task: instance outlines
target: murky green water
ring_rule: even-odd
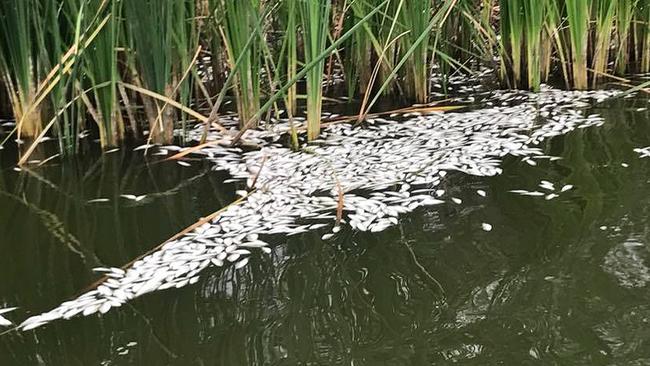
[[[456,363],[471,365],[645,365],[650,364],[650,166],[650,159],[639,159],[633,148],[650,145],[650,115],[633,109],[649,105],[644,101],[617,103],[597,111],[608,119],[604,127],[583,129],[544,143],[546,152],[564,159],[530,166],[514,158],[505,159],[504,175],[485,179],[450,173],[443,188],[464,200],[462,204],[436,206],[401,217],[400,225],[377,235],[344,230],[335,242],[321,242],[321,232],[273,240],[277,246],[271,257],[254,256],[245,270],[208,270],[197,285],[148,295],[105,315],[59,321],[33,331],[0,335],[0,365],[423,365]],[[234,186],[222,184],[223,174],[211,172],[207,163],[195,162],[192,167],[144,161],[141,157],[117,152],[102,158],[18,173],[6,167],[0,175],[0,307],[21,306],[7,317],[16,321],[51,308],[78,293],[98,277],[90,269],[99,265],[121,266],[193,222],[234,200]],[[541,179],[577,187],[552,201],[508,193],[512,189],[535,189]],[[122,194],[149,195],[139,203],[118,197]],[[494,225],[491,233],[481,230],[482,221]],[[477,196],[475,189],[487,190],[487,199]],[[86,203],[95,198],[109,198],[110,202]],[[10,158],[6,150],[0,156],[6,163]]]

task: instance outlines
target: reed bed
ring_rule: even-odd
[[[594,88],[612,76],[650,72],[650,0],[240,0],[21,0],[0,0],[0,85],[16,121],[15,137],[28,141],[19,162],[26,163],[32,150],[48,134],[56,137],[63,156],[78,152],[80,132],[93,129],[105,149],[119,145],[129,138],[146,139],[154,143],[171,143],[191,119],[214,124],[232,99],[242,130],[278,118],[306,115],[308,140],[318,138],[324,98],[346,96],[361,103],[359,120],[369,113],[379,99],[387,96],[405,103],[429,103],[433,83],[444,85],[447,77],[460,71],[471,72],[481,66],[493,67],[504,87],[536,89],[551,79],[563,81],[568,89]]]

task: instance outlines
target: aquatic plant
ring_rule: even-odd
[[[83,73],[88,80],[87,84],[94,86],[106,83],[106,87],[95,88],[92,93],[94,103],[84,96],[83,101],[91,117],[97,123],[100,143],[104,149],[119,145],[125,136],[125,126],[118,101],[118,83],[122,80],[118,67],[118,53],[119,39],[121,35],[122,2],[112,0],[110,7],[106,9],[110,14],[105,30],[98,35],[92,47],[84,58],[82,67]],[[94,2],[88,2],[89,7],[96,7],[88,10],[91,14],[96,14],[101,4]]]
[[[195,67],[189,63],[198,45],[198,39],[194,28],[195,0],[180,0],[160,2],[152,0],[126,0],[124,12],[127,40],[130,51],[127,57],[133,57],[136,69],[131,71],[131,75],[135,82],[145,88],[173,100],[180,100],[186,104],[188,100],[184,101],[178,96],[184,70],[188,67]],[[142,102],[149,127],[152,141],[156,143],[172,143],[176,115],[174,110],[161,100],[142,95]]]
[[[429,43],[431,36],[432,25],[436,25],[432,22],[434,11],[432,2],[428,1],[406,1],[401,8],[400,15],[400,21],[408,28],[409,32],[403,39],[403,46],[401,50],[408,60],[408,64],[405,82],[405,89],[409,97],[420,103],[426,103],[429,94],[428,89],[429,79],[421,76],[428,74],[427,69],[431,55],[429,51]]]
[[[609,50],[612,34],[612,29],[614,25],[615,13],[617,1],[600,0],[593,3],[593,8],[595,19],[594,48],[592,66],[594,74],[593,79],[594,88],[597,85],[598,81],[602,80],[602,76],[606,73],[607,66],[609,58]]]
[[[154,143],[172,142],[175,128],[186,132],[187,120],[197,120],[209,127],[218,125],[218,117],[230,100],[235,102],[241,132],[260,123],[279,119],[285,110],[290,118],[306,115],[307,139],[317,138],[320,127],[323,100],[347,94],[349,100],[363,100],[360,116],[371,112],[381,98],[396,98],[401,103],[430,102],[432,84],[446,94],[448,77],[460,72],[470,73],[484,66],[493,67],[505,87],[536,89],[553,77],[564,81],[567,88],[591,89],[617,75],[650,71],[650,2],[646,0],[414,0],[172,0],[161,2],[150,0],[0,0],[0,86],[4,88],[13,116],[17,120],[16,137],[32,140],[38,145],[46,134],[54,135],[63,154],[75,153],[85,130],[95,133],[104,149],[121,144],[125,138],[147,136]],[[32,146],[26,143],[21,164],[28,161]]]
[[[320,56],[326,48],[326,42],[328,37],[329,31],[330,0],[319,1],[307,0],[299,0],[303,39],[305,64],[313,63],[313,65],[308,71],[306,77],[307,89],[307,134],[308,140],[312,140],[318,137],[320,130],[320,126],[322,102],[322,84],[325,59]]]
[[[587,59],[588,37],[590,6],[590,1],[586,0],[565,0],[566,8],[570,48],[572,72],[572,78],[574,87],[578,89],[587,89]]]
[[[230,70],[234,69],[237,62],[240,58],[241,64],[235,73],[235,80],[233,84],[233,91],[237,104],[237,110],[242,124],[250,119],[257,111],[260,105],[260,72],[262,52],[261,43],[265,40],[260,31],[260,22],[263,16],[262,11],[263,2],[256,0],[211,0],[212,21],[217,22],[215,26],[222,38],[222,44],[226,54],[227,63]]]
[[[0,26],[0,62],[2,82],[7,91],[15,119],[22,122],[17,126],[18,136],[35,137],[41,130],[43,125],[40,114],[40,108],[34,107],[36,96],[37,85],[40,77],[36,43],[37,39],[34,34],[32,23],[37,10],[33,1],[23,1],[17,2],[10,0],[2,0],[0,4],[1,21]]]

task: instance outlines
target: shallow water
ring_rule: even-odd
[[[531,166],[515,158],[505,159],[503,176],[480,178],[456,173],[447,175],[443,188],[464,201],[421,209],[400,218],[400,224],[381,233],[356,233],[345,227],[335,241],[322,241],[316,232],[288,238],[276,237],[272,256],[252,255],[251,264],[240,271],[209,269],[196,285],[144,296],[105,315],[54,322],[35,331],[0,335],[0,365],[122,365],[126,364],[181,365],[320,364],[324,365],[535,364],[611,364],[642,365],[650,363],[650,254],[649,249],[650,159],[640,159],[633,149],[650,145],[650,115],[634,109],[649,106],[645,100],[626,100],[595,110],[606,118],[605,126],[578,130],[542,143],[547,153],[564,159]],[[221,184],[226,175],[210,171],[209,164],[196,161],[190,168],[171,163],[148,162],[138,155],[118,152],[105,157],[18,173],[6,167],[0,175],[0,308],[18,305],[22,308],[5,316],[15,322],[48,309],[77,294],[98,277],[90,269],[99,265],[121,266],[193,222],[234,200],[234,186]],[[509,194],[512,189],[535,190],[542,179],[576,188],[553,200]],[[123,198],[119,194],[148,194],[139,202]],[[481,222],[491,223],[493,231],[482,231]],[[86,203],[95,198],[109,198],[110,202]],[[476,195],[477,188],[487,191],[487,199]]]

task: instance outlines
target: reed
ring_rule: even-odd
[[[264,40],[262,35],[258,34],[258,25],[262,16],[261,11],[261,2],[257,0],[212,0],[213,21],[217,22],[217,29],[222,38],[222,43],[225,49],[227,62],[229,69],[234,69],[238,59],[241,59],[241,65],[236,72],[233,90],[237,103],[237,108],[241,124],[249,120],[260,107],[260,61],[262,49],[261,44]],[[252,42],[247,41],[252,36]]]
[[[408,59],[407,63],[408,65],[405,77],[405,90],[409,98],[414,100],[419,103],[426,103],[429,95],[429,84],[427,68],[430,56],[429,48],[432,31],[431,22],[434,13],[433,4],[429,1],[405,1],[399,14],[401,23],[406,26],[409,32],[403,39],[403,47],[400,48]]]
[[[393,38],[398,32],[395,26],[404,27],[400,20],[402,1],[396,0],[385,2],[378,0],[371,0],[362,2],[354,1],[350,3],[351,18],[350,23],[363,18],[371,9],[381,9],[378,13],[363,25],[363,30],[356,33],[351,39],[352,43],[345,47],[352,52],[347,52],[348,56],[345,69],[347,72],[346,79],[348,83],[348,96],[355,97],[354,91],[358,89],[358,94],[365,96],[372,88],[375,81],[386,82],[390,85],[385,92],[398,91],[393,88],[396,84],[394,79],[388,79],[399,55],[399,40]],[[359,67],[359,65],[378,65],[377,76],[373,78],[373,72],[372,67]]]
[[[607,70],[607,66],[609,58],[609,51],[614,23],[616,9],[618,0],[596,0],[593,5],[593,11],[595,22],[592,67],[594,71],[593,80],[593,86],[595,87]]]
[[[537,90],[541,84],[557,75],[569,89],[595,88],[614,74],[650,72],[650,0],[335,0],[49,0],[0,0],[0,80],[13,116],[18,122],[16,136],[38,142],[47,134],[56,135],[61,153],[73,153],[79,149],[79,132],[91,128],[105,148],[122,144],[126,137],[148,130],[152,143],[172,143],[175,130],[186,130],[186,120],[195,119],[208,124],[215,122],[227,99],[234,99],[242,131],[285,110],[289,117],[307,114],[308,140],[318,137],[323,99],[346,93],[351,100],[361,100],[360,120],[372,110],[381,98],[394,98],[404,103],[427,102],[430,98],[430,81],[433,76],[443,81],[456,72],[470,72],[481,65],[495,66],[504,86]],[[341,87],[331,86],[335,72],[345,79]]]
[[[372,26],[365,23],[362,31],[356,33],[345,43],[346,55],[344,67],[346,74],[347,93],[348,97],[354,97],[357,93],[365,93],[370,82],[371,72],[370,67],[361,68],[357,65],[371,65],[372,61],[372,40],[377,38]],[[366,2],[355,1],[350,4],[350,15],[347,22],[346,27],[350,28],[349,24],[361,19],[366,11],[366,7],[377,6],[372,1]]]
[[[312,140],[317,138],[320,132],[320,126],[322,103],[322,87],[325,59],[320,57],[325,52],[329,31],[330,8],[331,4],[330,0],[319,1],[307,0],[300,0],[300,16],[303,33],[304,56],[305,64],[314,64],[308,71],[306,76],[307,112],[307,132],[308,140]]]
[[[1,0],[0,5],[0,12],[2,21],[0,25],[0,62],[2,81],[7,91],[14,117],[18,121],[23,121],[17,128],[19,138],[23,136],[33,138],[39,134],[43,125],[40,114],[40,108],[33,108],[36,96],[36,90],[40,75],[38,71],[38,58],[35,50],[37,41],[32,22],[36,20],[37,4],[33,1],[23,1]]]
[[[85,99],[85,104],[92,119],[97,123],[101,147],[105,149],[111,147],[118,146],[124,138],[125,132],[125,127],[117,97],[118,93],[117,88],[118,83],[121,79],[118,68],[118,53],[119,39],[121,35],[122,2],[112,0],[110,7],[105,10],[111,14],[105,29],[97,38],[93,48],[89,50],[83,61],[83,71],[87,79],[87,83],[92,86],[107,83],[106,87],[93,90],[93,101]],[[88,5],[95,7],[90,10],[95,15],[99,10],[99,4],[91,1]]]
[[[523,5],[525,29],[524,35],[525,39],[525,58],[527,73],[527,86],[534,91],[539,91],[541,80],[541,69],[542,65],[541,56],[541,38],[543,30],[544,7],[546,0],[524,0]]]
[[[293,79],[297,73],[298,67],[298,36],[296,30],[298,24],[297,15],[298,11],[297,6],[297,0],[286,0],[283,10],[286,12],[280,17],[285,20],[283,52],[280,53],[280,59],[276,64],[281,65],[286,64],[286,80]],[[290,86],[287,92],[286,102],[286,106],[289,116],[294,116],[297,112],[297,99],[298,93],[296,84]]]
[[[638,44],[637,53],[640,63],[639,72],[644,73],[650,73],[650,0],[645,0],[640,6],[636,19],[635,26],[638,30]]]
[[[510,80],[513,87],[517,88],[521,81],[522,68],[521,63],[521,52],[523,39],[522,4],[522,0],[500,0],[501,41],[502,57],[503,59],[501,67],[501,78],[504,80]],[[512,76],[508,77],[509,73]]]
[[[617,25],[616,23],[617,31],[616,33],[617,37],[617,51],[615,57],[615,72],[620,75],[624,74],[627,68],[630,48],[630,31],[632,24],[632,20],[634,16],[634,10],[638,1],[636,0],[622,0],[617,2]]]
[[[569,40],[571,56],[572,74],[573,84],[576,89],[587,89],[587,57],[589,18],[591,0],[566,0],[566,6],[567,20],[569,31]]]
[[[136,83],[147,89],[171,99],[178,99],[178,92],[182,75],[198,45],[198,38],[193,35],[195,2],[191,0],[181,0],[160,2],[153,0],[126,0],[124,11],[127,41],[129,45],[128,57],[133,57],[135,69],[131,71],[131,76]],[[161,100],[142,95],[141,97],[150,132],[151,140],[155,143],[172,143],[176,116],[175,110],[166,106]]]

